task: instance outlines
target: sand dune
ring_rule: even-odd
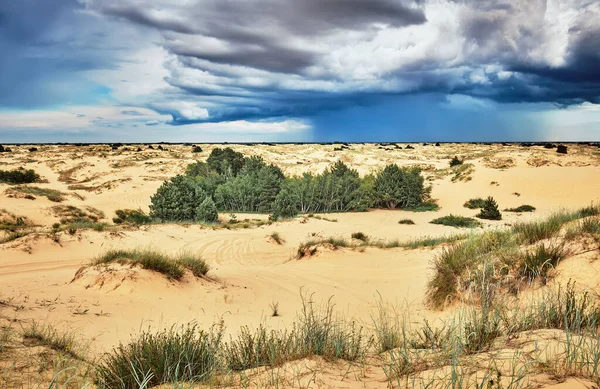
[[[231,145],[246,155],[259,154],[291,175],[322,171],[331,163],[341,159],[365,175],[390,163],[422,166],[433,188],[432,196],[442,208],[433,212],[374,210],[364,213],[327,214],[323,220],[308,217],[245,229],[215,229],[198,225],[155,225],[136,228],[114,226],[103,231],[81,229],[72,235],[64,231],[53,237],[50,227],[59,220],[51,208],[59,204],[37,195],[34,200],[9,196],[9,185],[0,184],[0,208],[27,218],[38,227],[34,233],[0,245],[0,301],[10,301],[10,307],[0,305],[0,315],[24,321],[34,320],[70,326],[91,343],[92,352],[97,356],[144,328],[196,321],[206,326],[223,317],[229,334],[235,334],[242,325],[256,326],[264,322],[274,328],[285,328],[293,322],[301,306],[300,293],[311,293],[323,301],[331,297],[340,311],[367,324],[379,298],[409,308],[414,317],[434,319],[448,313],[429,310],[425,305],[425,288],[431,269],[431,260],[440,249],[379,248],[322,250],[315,256],[297,259],[297,246],[314,237],[341,237],[347,239],[358,230],[379,241],[406,241],[420,237],[451,235],[462,230],[428,223],[434,218],[450,214],[473,216],[476,211],[462,207],[468,198],[493,196],[504,209],[530,203],[538,209],[532,214],[504,213],[503,221],[485,221],[483,229],[509,226],[518,221],[543,217],[558,209],[579,207],[600,201],[600,148],[570,144],[568,155],[560,155],[551,149],[518,146],[446,144],[439,147],[416,145],[414,151],[374,145],[353,145],[339,153],[330,145]],[[136,152],[137,146],[128,146],[129,151],[113,151],[107,146],[40,146],[38,152],[29,153],[26,146],[11,146],[14,152],[0,154],[0,169],[33,168],[48,182],[33,185],[57,190],[67,195],[60,205],[89,206],[104,212],[103,221],[111,225],[115,210],[126,208],[149,210],[150,198],[165,178],[183,172],[187,164],[207,157],[214,145],[202,145],[203,153],[192,155],[190,146],[166,145],[167,151],[147,150]],[[211,267],[208,280],[185,277],[182,282],[172,282],[157,274],[120,265],[105,271],[82,269],[94,258],[111,248],[151,247],[172,254],[188,250],[201,254]],[[600,286],[597,249],[561,263],[559,280],[576,279],[591,289]],[[324,370],[316,387],[381,387],[385,378],[374,372],[355,372],[362,379],[341,380],[342,369],[315,360],[296,362],[320,365]],[[447,168],[449,159],[456,154],[475,166],[468,180],[455,182]],[[586,387],[583,383],[571,380],[546,387]],[[270,303],[278,302],[282,316],[270,317]],[[238,214],[236,219],[266,219],[268,215]],[[285,240],[279,245],[269,237],[275,231]],[[403,218],[413,219],[414,225],[397,224]]]

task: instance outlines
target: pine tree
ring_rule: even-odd
[[[492,220],[501,220],[502,216],[498,208],[497,203],[493,197],[489,196],[485,201],[480,213],[476,215],[478,218]]]

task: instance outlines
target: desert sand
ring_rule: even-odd
[[[484,221],[481,230],[511,226],[517,221],[541,218],[563,208],[572,209],[600,201],[600,147],[570,144],[568,154],[557,154],[555,149],[517,145],[444,144],[440,146],[415,144],[412,150],[370,144],[356,144],[336,152],[333,145],[227,145],[247,155],[258,155],[282,168],[286,175],[299,175],[305,172],[320,172],[339,159],[366,175],[391,163],[421,166],[440,209],[434,212],[416,212],[378,209],[363,213],[322,214],[320,218],[301,216],[293,220],[246,228],[224,229],[191,224],[150,225],[138,227],[112,226],[116,209],[149,209],[150,197],[165,179],[183,172],[188,163],[205,160],[214,146],[201,144],[202,153],[192,153],[189,145],[163,145],[164,151],[130,144],[113,151],[109,146],[38,146],[37,152],[28,152],[28,145],[11,146],[13,152],[0,154],[0,169],[7,170],[23,167],[37,171],[47,182],[34,185],[64,192],[64,201],[57,203],[37,194],[33,199],[12,191],[10,185],[0,184],[0,209],[25,218],[35,227],[36,232],[0,245],[0,317],[18,323],[40,322],[74,330],[89,346],[90,355],[97,357],[143,330],[194,321],[204,328],[223,318],[228,336],[237,334],[241,326],[287,328],[297,316],[303,293],[321,302],[331,298],[339,312],[369,326],[377,301],[385,301],[408,310],[415,320],[440,318],[453,310],[430,310],[425,304],[425,288],[431,272],[431,261],[441,248],[381,248],[320,250],[312,257],[297,259],[297,246],[313,237],[349,237],[359,230],[374,239],[407,241],[421,237],[451,235],[466,230],[429,223],[432,219],[450,214],[473,216],[477,212],[462,206],[468,198],[493,196],[503,209],[529,203],[538,209],[531,213],[504,213],[502,221]],[[149,248],[173,254],[186,250],[201,254],[211,267],[207,279],[188,277],[177,283],[151,271],[115,267],[111,273],[88,269],[76,277],[77,271],[110,248]],[[317,359],[290,362],[285,369],[318,369],[317,376],[284,385],[300,387],[386,387],[385,375],[374,367],[345,373],[349,367]],[[559,265],[557,281],[575,278],[581,287],[598,290],[600,283],[598,250],[568,258]],[[101,220],[111,225],[101,232],[82,228],[71,234],[64,230],[53,236],[49,231],[60,218],[52,208],[58,205],[101,211]],[[572,377],[566,381],[540,375],[537,385],[551,388],[585,387],[590,384]],[[448,162],[455,154],[473,165],[471,173],[459,181],[448,170]],[[269,215],[237,214],[237,220],[267,219]],[[271,317],[271,303],[279,303],[280,317]],[[284,239],[279,245],[269,237],[275,231]],[[414,225],[397,224],[403,218],[413,219]],[[255,387],[261,387],[261,376],[258,372]],[[224,221],[233,215],[221,214]]]

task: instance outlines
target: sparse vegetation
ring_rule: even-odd
[[[411,219],[402,219],[397,223],[401,224],[406,225],[413,225],[416,223]]]
[[[17,186],[10,189],[12,191],[18,192],[35,196],[44,196],[49,200],[53,202],[61,202],[65,200],[66,193],[54,189],[38,187],[34,186]]]
[[[42,325],[35,321],[33,321],[23,332],[23,339],[35,342],[40,345],[46,346],[54,350],[76,359],[83,359],[83,351],[78,348],[79,343],[76,341],[75,334],[71,331],[60,331],[49,325]]]
[[[457,227],[461,227],[472,228],[480,226],[482,224],[473,218],[454,215],[450,214],[450,215],[434,219],[429,223],[448,226]]]
[[[104,213],[101,210],[88,206],[83,207],[83,209],[70,205],[56,205],[51,208],[56,217],[60,217],[60,224],[85,223],[97,223],[105,217]]]

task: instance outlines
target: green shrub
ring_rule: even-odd
[[[385,167],[376,177],[373,186],[373,190],[376,203],[380,205],[391,209],[400,208],[416,207],[421,204],[426,200],[429,193],[424,186],[424,181],[419,168],[401,168],[394,164]]]
[[[416,223],[411,219],[402,219],[397,223],[401,224],[406,225],[413,225]]]
[[[536,210],[536,208],[530,205],[521,205],[521,206],[514,208],[510,208],[503,210],[506,212],[514,212],[518,213],[527,212],[532,212]]]
[[[23,184],[39,182],[41,179],[39,175],[35,171],[30,169],[28,170],[21,168],[16,170],[8,171],[0,170],[0,183],[15,184]]]
[[[148,331],[143,333],[136,339],[128,344],[121,344],[105,355],[96,368],[95,382],[99,389],[153,387],[164,384],[182,382],[204,382],[210,379],[218,369],[219,365],[218,354],[221,343],[223,327],[215,326],[209,331],[200,330],[194,323],[180,328],[173,327],[156,333]]]
[[[116,224],[128,223],[138,225],[148,224],[152,222],[152,218],[144,213],[142,210],[123,209],[123,210],[115,210],[117,217],[113,218],[113,222]]]
[[[465,202],[463,206],[470,209],[478,209],[483,208],[485,204],[485,200],[481,198],[472,198],[474,199],[470,199],[466,202]]]
[[[463,160],[460,159],[456,156],[454,156],[449,163],[450,168],[451,167],[458,166],[463,164]]]
[[[215,204],[211,198],[207,196],[200,204],[196,209],[196,215],[195,213],[196,220],[207,223],[218,223],[218,213]]]
[[[501,214],[498,208],[496,201],[491,196],[486,199],[482,208],[480,212],[475,216],[482,219],[495,220],[501,220],[502,218]]]
[[[196,209],[199,204],[203,202],[207,195],[196,183],[193,179],[180,175],[173,177],[170,181],[165,181],[157,191],[151,198],[150,213],[150,217],[159,219],[165,221],[190,221],[196,219]]]
[[[434,219],[429,223],[448,226],[473,228],[482,225],[477,220],[469,217],[458,216],[450,214],[450,215]]]

